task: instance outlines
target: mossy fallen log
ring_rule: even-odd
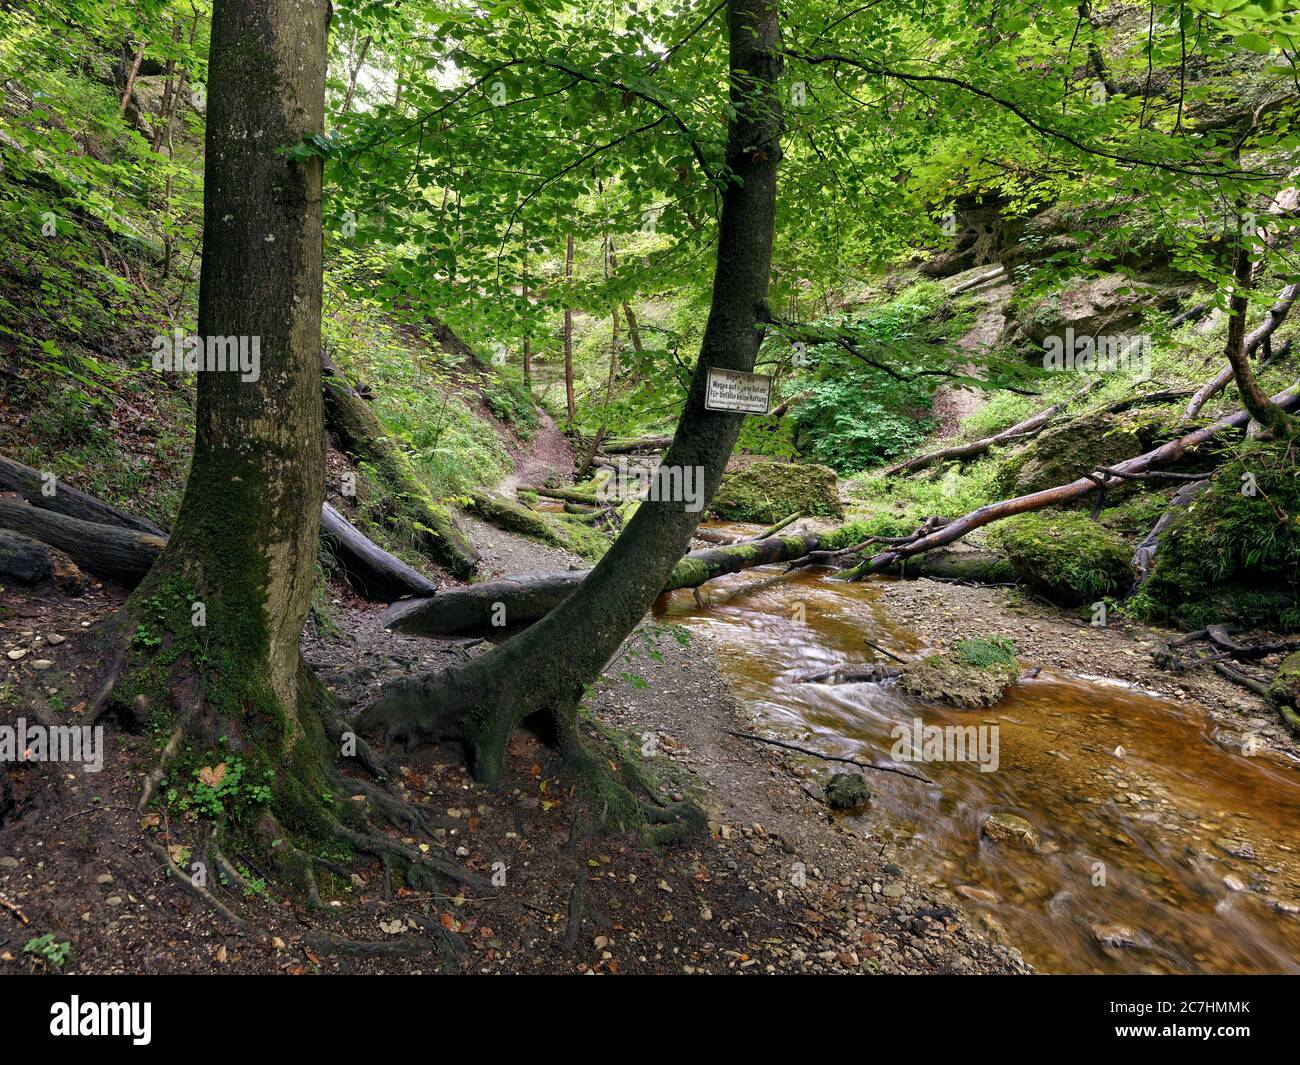
[[[322,510],[321,542],[329,551],[354,589],[367,600],[389,602],[408,595],[431,596],[437,592],[437,586],[413,568],[377,546],[354,527],[332,505],[325,503]]]
[[[0,491],[15,492],[36,507],[88,522],[108,525],[156,536],[164,536],[165,532],[149,520],[129,514],[88,494],[15,461],[0,456]]]
[[[1244,430],[1252,419],[1247,411],[1239,412],[1179,437],[1145,453],[1107,467],[1102,467],[1068,483],[983,506],[932,531],[893,545],[861,563],[844,575],[846,580],[858,580],[870,574],[888,570],[902,560],[955,542],[974,530],[1015,515],[1066,505],[1096,490],[1123,484],[1126,479],[1175,463],[1212,438],[1227,432]],[[1270,398],[1272,402],[1287,412],[1300,406],[1300,383],[1296,383]]]
[[[519,485],[516,490],[519,494],[528,494],[591,506],[600,506],[607,505],[611,500],[602,499],[594,493],[578,491],[574,489],[552,488],[541,486]]]
[[[413,532],[420,550],[455,576],[469,578],[475,574],[480,556],[456,525],[451,510],[436,501],[421,481],[401,446],[390,435],[364,400],[338,377],[327,377],[323,386],[326,425],[341,449],[358,461],[371,467],[390,497],[390,509],[386,516],[395,526],[403,526]]]
[[[565,573],[540,574],[502,578],[456,589],[445,590],[430,599],[418,599],[396,604],[384,616],[389,629],[412,635],[437,636],[480,634],[532,624],[558,605],[586,578],[588,571],[573,571]],[[725,546],[692,552],[680,559],[662,590],[666,592],[698,586],[723,575],[739,572],[748,568],[798,559],[818,548],[819,538],[811,534],[795,534],[744,544]]]

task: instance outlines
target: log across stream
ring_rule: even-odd
[[[1044,672],[1015,684],[1000,704],[984,711],[951,711],[919,704],[888,686],[801,684],[794,679],[813,671],[876,659],[864,639],[909,658],[926,648],[901,620],[884,616],[878,586],[830,581],[824,572],[797,571],[775,580],[782,567],[765,567],[723,577],[709,585],[713,604],[700,609],[690,592],[670,593],[656,608],[663,617],[717,641],[721,672],[753,716],[750,729],[832,754],[889,762],[897,725],[998,725],[998,767],[986,773],[974,762],[926,762],[920,767],[934,787],[884,774],[866,774],[874,798],[852,827],[894,844],[897,863],[964,896],[967,910],[1046,973],[1299,973],[1300,949],[1300,889],[1300,768],[1264,751],[1249,757],[1216,732],[1216,725],[1195,706],[1156,698],[1119,684]],[[995,811],[1027,818],[1041,839],[1033,850],[981,838],[981,824]],[[831,771],[827,764],[794,756],[819,781]]]

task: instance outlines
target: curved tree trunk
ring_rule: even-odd
[[[1300,291],[1300,284],[1291,284],[1285,287],[1270,309],[1263,322],[1243,339],[1244,356],[1249,357],[1263,344],[1267,343],[1272,335],[1288,315]],[[1226,368],[1200,388],[1189,401],[1184,413],[1185,420],[1198,415],[1206,402],[1233,380],[1236,371],[1231,361]]]
[[[454,738],[466,743],[477,779],[492,783],[500,778],[508,735],[528,716],[543,714],[574,769],[591,770],[576,735],[576,709],[585,687],[594,681],[658,596],[686,548],[700,515],[680,501],[657,499],[643,502],[618,540],[573,595],[534,626],[467,664],[389,689],[363,716],[362,726],[383,726],[388,736],[410,740]],[[664,467],[703,469],[705,499],[713,497],[739,432],[743,415],[704,410],[708,368],[751,371],[757,354],[770,273],[781,124],[775,85],[781,69],[776,9],[770,0],[727,0],[733,117],[729,126],[726,163],[730,176],[723,194],[711,309],[691,387]]]
[[[1244,407],[1261,426],[1280,436],[1291,434],[1295,425],[1290,415],[1272,402],[1259,384],[1249,361],[1250,352],[1246,342],[1246,317],[1249,305],[1248,297],[1253,275],[1253,267],[1249,246],[1244,238],[1239,238],[1235,270],[1235,283],[1230,303],[1230,317],[1225,352]]]

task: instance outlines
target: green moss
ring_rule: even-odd
[[[1193,626],[1229,621],[1293,631],[1300,627],[1300,483],[1295,459],[1285,445],[1251,440],[1242,444],[1236,457],[1218,470],[1206,491],[1194,499],[1164,532],[1151,575],[1129,608],[1143,619]],[[1244,494],[1247,474],[1254,479],[1255,494]]]
[[[1004,666],[1017,667],[1014,644],[1009,638],[995,636],[990,638],[978,637],[960,640],[953,646],[953,654],[960,661],[968,665],[983,667]]]
[[[842,513],[838,495],[838,479],[834,471],[824,466],[790,463],[761,462],[750,464],[735,472],[726,474],[712,504],[713,511],[724,520],[774,523],[800,511],[808,515],[839,517]]]
[[[1000,699],[1007,687],[1017,679],[1019,668],[1009,640],[990,640],[976,639],[960,641],[952,651],[927,656],[921,660],[907,663],[899,680],[899,687],[921,700],[968,709],[975,709],[992,705]]]
[[[1006,555],[1020,579],[1057,602],[1069,605],[1090,602],[1125,590],[1132,581],[1131,562],[1132,550],[1120,536],[1081,514],[1070,512],[1040,512],[1015,517],[995,526],[988,539]]]
[[[671,573],[667,587],[671,589],[675,588],[696,587],[709,579],[711,572],[709,568],[703,561],[687,556],[679,560]]]
[[[469,507],[493,524],[521,535],[571,551],[591,561],[599,560],[608,548],[610,541],[606,535],[594,526],[562,516],[532,511],[511,501],[500,495],[483,489],[473,489],[469,495]]]

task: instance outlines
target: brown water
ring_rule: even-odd
[[[998,769],[984,773],[973,761],[914,764],[934,785],[868,771],[872,802],[852,827],[881,841],[901,866],[967,895],[966,907],[1040,969],[1050,972],[1300,973],[1300,913],[1284,909],[1300,903],[1300,765],[1266,752],[1243,754],[1239,737],[1220,734],[1201,707],[1159,699],[1116,683],[1047,673],[1017,683],[995,708],[972,712],[929,707],[881,684],[823,685],[797,682],[796,677],[828,666],[877,660],[864,638],[906,657],[925,648],[914,635],[884,614],[870,583],[844,584],[813,570],[782,576],[777,568],[752,570],[708,584],[710,603],[701,611],[689,592],[674,593],[659,606],[665,618],[709,635],[720,644],[722,672],[753,715],[754,729],[827,753],[890,764],[893,727],[920,718],[928,725],[998,724]],[[992,812],[1014,813],[1033,823],[1042,843],[1027,851],[981,838],[981,823]],[[839,766],[795,756],[819,780]]]

